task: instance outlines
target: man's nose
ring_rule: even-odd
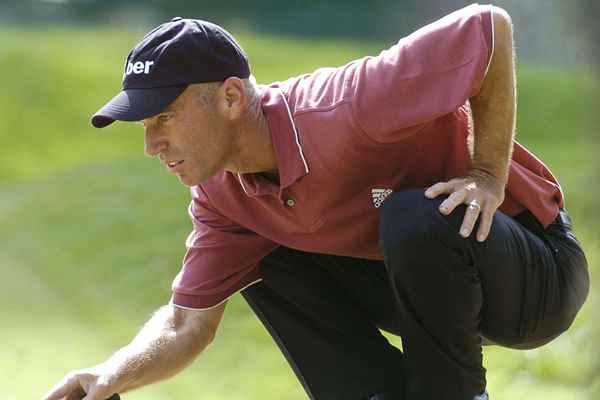
[[[145,128],[144,143],[144,151],[145,155],[149,157],[153,157],[158,155],[167,149],[168,143],[164,134],[154,129],[150,128]]]

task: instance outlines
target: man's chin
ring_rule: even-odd
[[[209,178],[205,178],[203,179],[201,178],[196,176],[192,176],[184,174],[179,174],[178,177],[181,183],[186,186],[189,187],[193,187],[198,185],[207,179]]]
[[[183,174],[179,175],[178,176],[178,177],[181,183],[186,186],[189,187],[197,186],[200,182],[196,179],[192,179],[190,176]]]

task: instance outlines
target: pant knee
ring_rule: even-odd
[[[578,314],[585,300],[573,299],[573,297],[579,297],[579,294],[570,296],[566,301],[563,301],[563,305],[558,313],[557,311],[551,319],[551,332],[554,332],[555,337],[569,330]]]
[[[398,192],[392,195],[380,208],[380,246],[384,256],[397,252],[404,254],[411,251],[415,251],[419,247],[427,246],[428,242],[445,235],[453,234],[457,235],[464,213],[460,211],[460,206],[448,216],[442,215],[439,211],[439,206],[447,196],[443,196],[433,199],[426,198],[424,194],[425,189],[418,188]]]

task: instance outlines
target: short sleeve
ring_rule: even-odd
[[[415,133],[426,123],[454,111],[479,92],[493,53],[493,31],[492,6],[482,6],[475,4],[454,12],[418,30],[375,57],[367,57],[354,64],[355,69],[350,88],[353,101],[353,111],[356,121],[362,130],[375,141],[387,143],[396,141]]]
[[[261,259],[278,246],[276,244],[236,224],[221,214],[211,206],[206,195],[199,186],[192,189],[192,199],[188,210],[193,223],[193,230],[186,240],[186,252],[181,270],[174,280],[172,287],[173,294],[171,302],[175,305],[183,308],[200,309],[211,308],[223,302],[237,292],[261,280],[258,264]]]

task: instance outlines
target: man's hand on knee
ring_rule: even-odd
[[[470,236],[479,217],[480,222],[476,240],[481,242],[486,239],[490,231],[494,214],[504,200],[504,183],[497,178],[483,171],[473,170],[464,177],[455,178],[449,181],[436,183],[425,191],[425,196],[432,199],[442,194],[446,194],[450,196],[442,202],[439,207],[440,212],[445,215],[452,213],[457,206],[464,204],[468,205],[460,230],[460,235],[466,238]]]

